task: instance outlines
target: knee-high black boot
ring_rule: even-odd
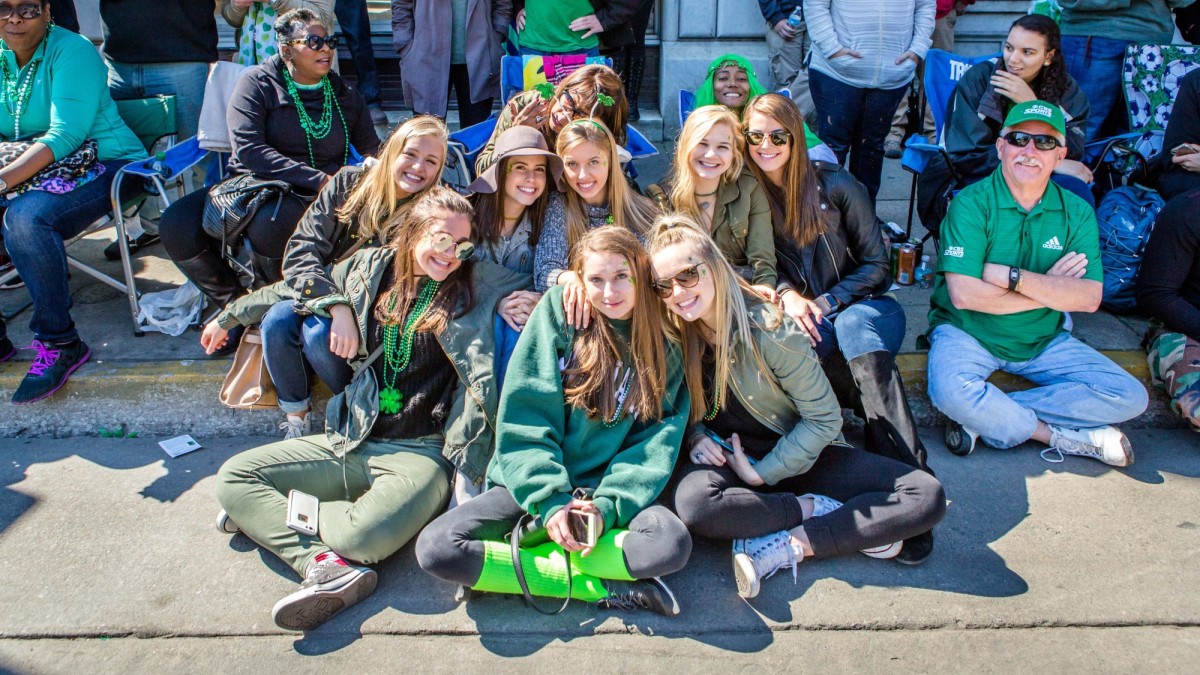
[[[248,252],[254,276],[253,288],[258,289],[282,280],[282,268],[283,258],[274,258],[261,255],[250,249]]]
[[[927,462],[927,454],[921,440],[905,394],[903,382],[891,354],[885,350],[864,354],[848,361],[850,371],[857,385],[865,415],[867,451],[889,457],[932,474]],[[932,553],[933,535],[930,531],[905,540],[903,548],[894,560],[909,565],[920,564]]]
[[[645,47],[633,45],[626,48],[627,58],[626,69],[622,72],[629,108],[629,122],[635,122],[640,119],[639,104],[640,91],[642,86],[645,64]]]
[[[193,258],[173,261],[185,276],[200,289],[203,294],[218,308],[223,308],[241,293],[242,289],[234,272],[224,260],[214,252],[206,250]]]

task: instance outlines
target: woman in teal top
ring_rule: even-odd
[[[109,210],[109,190],[117,170],[127,162],[145,154],[145,148],[122,121],[107,89],[107,70],[93,44],[81,35],[49,25],[49,2],[0,0],[0,20],[4,25],[0,50],[0,141],[34,141],[19,156],[0,167],[0,205],[6,209],[3,219],[3,241],[35,304],[30,326],[33,336],[34,359],[28,373],[13,395],[13,403],[29,403],[51,395],[89,358],[89,349],[80,339],[69,314],[71,302],[67,281],[67,261],[63,244]],[[81,176],[49,180],[38,173],[73,154],[89,139],[96,142],[96,164]],[[0,346],[8,343],[0,321]],[[137,185],[129,183],[131,193],[122,197],[131,197]]]
[[[690,554],[691,540],[681,521],[657,500],[673,471],[690,410],[678,349],[666,343],[660,314],[649,285],[649,259],[634,234],[618,226],[604,226],[586,233],[576,246],[571,267],[584,282],[593,319],[586,328],[571,329],[564,312],[561,285],[549,290],[530,317],[510,363],[500,405],[496,452],[487,472],[492,489],[439,517],[417,538],[416,555],[421,567],[437,577],[482,591],[521,594],[515,573],[512,547],[502,538],[527,516],[534,520],[520,543],[520,564],[530,595],[573,598],[619,608],[643,607],[672,617],[680,612],[677,601],[660,577],[683,568]],[[597,539],[590,544],[570,525],[574,512],[592,520]]]

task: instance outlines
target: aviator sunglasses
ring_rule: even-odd
[[[470,259],[474,252],[475,246],[471,241],[456,242],[452,235],[446,232],[428,233],[431,247],[435,252],[442,254],[449,252],[453,250],[455,256],[458,260],[463,261]]]
[[[1006,134],[1003,137],[1006,142],[1017,147],[1025,147],[1032,139],[1035,149],[1043,151],[1051,151],[1062,145],[1058,138],[1054,136],[1046,134],[1032,134],[1025,132],[1014,131]]]
[[[671,277],[656,280],[651,286],[661,298],[665,299],[670,297],[674,291],[674,285],[678,284],[681,288],[692,288],[696,286],[701,275],[699,269],[703,263],[684,268]]]
[[[765,138],[769,138],[773,146],[782,147],[786,146],[790,143],[791,137],[791,133],[786,130],[778,130],[767,133],[759,131],[744,131],[744,136],[752,146],[760,146]]]
[[[302,44],[314,51],[320,51],[323,45],[327,45],[332,50],[336,50],[339,43],[339,37],[332,35],[322,37],[315,34],[307,34],[304,38],[291,40],[286,44],[293,45]]]

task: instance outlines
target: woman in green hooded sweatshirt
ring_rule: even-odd
[[[740,119],[746,104],[752,99],[768,91],[758,80],[753,67],[746,58],[736,54],[724,54],[713,60],[708,66],[706,80],[695,93],[695,104],[697,109],[709,105],[723,105],[731,109]],[[806,144],[809,149],[808,153],[811,160],[837,163],[836,155],[805,124],[804,128]]]
[[[584,282],[594,319],[585,328],[573,329],[563,311],[562,286],[552,287],[530,316],[510,362],[500,406],[496,453],[487,471],[491,489],[433,521],[418,537],[415,556],[423,569],[437,577],[481,591],[521,594],[507,533],[528,516],[532,521],[518,551],[530,595],[584,600],[608,608],[645,608],[671,617],[679,614],[679,603],[660,577],[683,568],[690,556],[691,540],[681,520],[657,501],[674,468],[690,411],[679,351],[664,338],[662,314],[649,283],[649,258],[635,236],[623,227],[605,226],[586,233],[574,250],[572,268]],[[572,511],[593,519],[599,538],[592,547],[571,532]]]

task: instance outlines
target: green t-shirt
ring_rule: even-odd
[[[1098,229],[1094,211],[1085,201],[1050,182],[1042,199],[1027,213],[1013,198],[999,167],[991,176],[964,189],[952,202],[941,228],[941,249],[929,316],[930,329],[947,322],[970,334],[993,355],[1003,360],[1018,362],[1034,358],[1062,330],[1063,313],[1047,307],[1012,314],[1000,315],[955,308],[951,301],[944,275],[947,271],[981,279],[985,263],[994,263],[1044,274],[1066,253],[1079,252],[1087,255],[1088,265],[1084,279],[1102,282],[1103,273],[1099,250]]]
[[[575,19],[596,13],[589,0],[528,0],[525,5],[526,19],[524,30],[519,34],[520,45],[525,48],[529,48],[553,54],[583,51],[599,46],[599,38],[595,35],[582,40],[581,36],[587,31],[570,31],[569,26]]]

